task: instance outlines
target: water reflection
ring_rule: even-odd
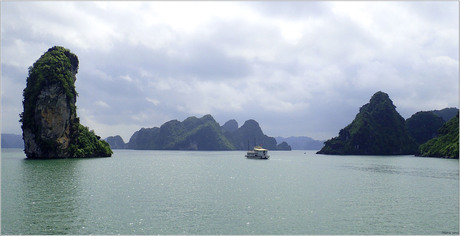
[[[25,205],[18,208],[20,217],[24,222],[21,225],[28,228],[18,232],[27,232],[33,234],[67,234],[70,232],[78,232],[82,222],[78,222],[79,209],[81,202],[79,199],[79,169],[79,160],[69,159],[61,160],[26,160],[22,161],[22,183],[17,190],[21,199],[19,202]]]

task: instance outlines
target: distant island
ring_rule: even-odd
[[[120,148],[140,150],[246,150],[254,146],[259,145],[270,150],[291,150],[291,147],[285,142],[278,144],[275,138],[265,135],[258,124],[255,120],[247,120],[240,128],[235,120],[229,120],[221,127],[212,116],[208,114],[200,118],[192,116],[181,122],[176,120],[172,120],[165,123],[159,127],[147,128],[143,128],[135,132],[131,137],[128,143],[124,143],[123,139],[119,136],[111,136],[105,140],[110,144],[112,148]]]
[[[292,136],[287,138],[281,137],[276,137],[277,142],[280,143],[285,142],[291,146],[292,150],[320,150],[324,145],[324,141],[316,140],[312,138],[305,136],[300,136],[296,137]]]
[[[76,113],[76,101],[77,93],[75,87],[76,76],[78,69],[79,62],[77,56],[64,47],[56,46],[51,48],[40,57],[29,69],[26,87],[23,92],[24,99],[23,102],[24,111],[20,114],[23,133],[24,149],[27,158],[40,159],[56,158],[95,157],[107,157],[111,156],[112,152],[108,143],[102,140],[93,131],[89,131],[88,127],[81,125]]]
[[[458,158],[458,109],[454,108],[448,108],[438,111],[418,112],[405,121],[396,110],[394,104],[386,93],[379,91],[373,95],[369,102],[360,108],[359,112],[351,124],[340,130],[339,136],[333,138],[326,141],[324,146],[317,154],[348,155],[403,155],[408,154],[426,156],[454,158]],[[437,152],[427,151],[436,146]],[[456,116],[457,121],[451,118]]]
[[[21,135],[16,134],[12,134],[2,133],[1,136],[1,147],[4,148],[24,148],[24,142]]]

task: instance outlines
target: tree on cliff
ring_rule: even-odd
[[[317,154],[355,155],[390,155],[415,154],[417,150],[417,145],[413,139],[408,134],[405,128],[405,121],[396,110],[387,93],[379,91],[372,96],[369,103],[361,107],[359,112],[351,124],[340,130],[339,135],[325,142],[325,146]]]
[[[63,47],[56,46],[51,48],[40,57],[29,69],[26,87],[23,92],[24,99],[23,104],[24,111],[20,115],[22,126],[25,149],[25,153],[28,158],[56,158],[79,157],[102,157],[111,156],[112,152],[109,145],[93,132],[79,123],[79,119],[76,114],[76,98],[78,95],[75,89],[75,81],[79,62],[77,56]]]

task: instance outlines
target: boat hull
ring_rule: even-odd
[[[245,155],[247,157],[245,158],[252,159],[269,159],[269,156],[263,157],[257,157]]]

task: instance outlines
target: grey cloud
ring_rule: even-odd
[[[11,124],[6,121],[17,120],[17,114],[11,115],[3,111],[19,110],[28,67],[48,48],[57,44],[68,48],[79,56],[80,66],[77,83],[79,115],[96,129],[103,127],[102,136],[115,135],[120,128],[124,134],[134,132],[136,128],[158,126],[170,119],[183,119],[191,115],[201,116],[210,112],[221,124],[230,119],[237,119],[240,124],[249,119],[256,119],[270,136],[309,135],[319,139],[325,139],[333,136],[353,119],[359,109],[378,89],[389,93],[400,113],[407,117],[418,110],[441,109],[445,106],[458,106],[458,11],[451,10],[451,3],[365,3],[372,18],[369,27],[349,15],[333,13],[334,2],[238,2],[234,4],[242,9],[231,17],[216,15],[197,25],[196,29],[185,32],[155,15],[162,7],[155,2],[145,2],[113,6],[90,2],[56,3],[26,3],[7,2],[2,17],[2,55],[2,79],[2,83],[20,92],[2,92],[2,123],[20,130],[19,124]],[[298,37],[293,40],[286,37],[283,27],[291,23],[303,26],[295,29]],[[378,6],[393,12],[393,19],[387,19],[386,13],[374,12]]]
[[[223,50],[208,42],[199,42],[194,44],[190,45],[188,53],[190,54],[190,57],[184,60],[178,59],[179,63],[177,70],[181,73],[199,78],[206,79],[235,78],[241,78],[251,73],[251,69],[249,66],[249,62],[242,58],[227,56]]]
[[[458,18],[459,14],[458,3],[451,2],[447,1],[439,2],[432,2],[429,1],[425,2],[408,2],[404,4],[407,10],[416,15],[421,19],[429,22],[436,23],[442,25],[446,27],[454,27],[459,25],[458,20],[452,20],[454,16]]]

